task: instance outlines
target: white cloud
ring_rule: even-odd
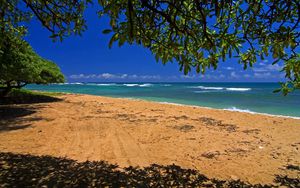
[[[133,75],[129,75],[128,78],[131,79],[137,79],[139,77],[135,74]]]
[[[139,77],[142,79],[158,79],[162,78],[158,75],[143,75]]]
[[[264,72],[262,73],[254,73],[254,78],[265,78],[263,79],[272,78],[273,77],[271,73],[269,72]]]
[[[225,67],[226,70],[233,70],[235,68],[231,67]]]
[[[220,73],[219,78],[222,78],[220,79],[227,77],[223,74],[221,74]]]
[[[173,76],[169,76],[168,75],[167,80],[177,80],[178,78],[178,77],[174,75]]]
[[[197,77],[194,75],[181,75],[180,78],[185,79],[193,79]]]
[[[233,71],[230,73],[230,76],[233,78],[239,78],[240,76],[235,73],[237,72]]]
[[[78,74],[80,75],[71,75],[70,78],[73,79],[79,79],[87,77],[83,74]]]
[[[248,74],[246,74],[242,75],[246,78],[250,78],[252,76]]]
[[[108,73],[102,73],[104,74],[99,74],[97,78],[111,79],[113,79],[119,77],[119,76]]]
[[[180,78],[183,79],[191,80],[195,80],[195,81],[200,79],[203,80],[209,81],[210,80],[218,80],[226,78],[226,75],[223,74],[219,72],[220,73],[216,73],[216,72],[214,73],[207,73],[203,75],[204,74],[199,74],[185,75],[181,75]]]
[[[134,75],[122,74],[115,74],[107,73],[103,73],[101,74],[97,74],[99,75],[93,74],[86,74],[70,75],[69,78],[72,79],[95,79],[104,80],[121,79],[121,80],[128,79],[133,79],[140,80],[138,79],[145,80],[157,80],[161,78],[159,75],[140,75],[132,74]]]
[[[271,64],[266,65],[262,64],[258,64],[262,66],[263,67],[257,67],[253,68],[253,71],[256,72],[263,72],[276,71],[280,71],[282,68],[283,67],[277,64],[273,65]]]

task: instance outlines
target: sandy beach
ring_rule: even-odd
[[[60,101],[48,103],[25,104],[11,105],[2,113],[0,121],[0,151],[38,156],[47,155],[55,157],[64,157],[82,162],[87,160],[92,161],[103,160],[121,167],[135,166],[144,167],[154,164],[165,165],[175,164],[184,168],[196,169],[210,178],[225,179],[240,179],[247,182],[269,184],[273,182],[275,175],[286,175],[299,178],[299,172],[287,169],[288,165],[300,166],[300,120],[282,117],[278,117],[195,107],[164,104],[139,100],[123,99],[84,95],[67,94],[59,97]]]

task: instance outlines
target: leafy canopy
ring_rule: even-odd
[[[281,86],[284,94],[294,89],[300,89],[300,84],[299,37],[300,1],[284,0],[286,1],[276,0],[238,0],[234,1],[216,0],[186,0],[182,1],[172,0],[163,1],[157,0],[152,1],[148,0],[121,0],[119,1],[99,1],[103,8],[100,13],[109,15],[111,28],[102,32],[107,33],[113,33],[110,43],[110,47],[115,40],[121,45],[125,42],[140,44],[150,49],[155,56],[157,61],[160,60],[164,63],[175,60],[180,64],[180,68],[186,75],[194,67],[198,73],[204,73],[206,69],[211,68],[216,69],[219,61],[224,61],[229,58],[238,58],[238,62],[243,65],[245,70],[248,66],[252,67],[259,59],[264,59],[271,54],[274,60],[273,64],[283,61],[284,65],[283,71],[286,73],[287,82]]]
[[[275,64],[280,62],[284,64],[283,71],[287,80],[282,85],[281,91],[285,94],[300,87],[299,35],[300,5],[299,0],[201,0],[120,0],[116,1],[100,0],[98,2],[101,8],[99,16],[107,15],[110,19],[110,27],[102,33],[113,33],[109,46],[116,42],[121,46],[126,42],[131,44],[135,43],[150,49],[158,61],[165,63],[176,60],[179,64],[181,69],[187,75],[193,68],[199,73],[203,73],[209,68],[217,68],[218,62],[233,58],[237,58],[240,64],[244,65],[245,69],[254,65],[260,59],[272,56]],[[79,34],[87,28],[83,16],[85,8],[92,0],[4,0],[2,7],[1,17],[5,27],[18,23],[34,14],[48,30],[52,33],[51,37],[55,39],[62,39],[71,34]],[[22,3],[29,9],[18,8]]]

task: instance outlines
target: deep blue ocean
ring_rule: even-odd
[[[280,93],[273,93],[273,91],[279,87],[279,83],[66,83],[64,84],[38,85],[30,85],[26,86],[27,89],[36,90],[61,92],[76,93],[125,98],[134,98],[155,101],[199,106],[239,111],[265,113],[275,115],[279,115],[300,117],[300,92],[298,91],[290,93],[288,96],[284,96]]]

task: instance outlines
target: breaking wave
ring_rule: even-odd
[[[207,90],[222,90],[225,88],[221,87],[210,87],[200,86],[197,86],[193,87],[189,87],[192,88],[200,89]]]
[[[223,91],[221,90],[234,91],[241,91],[241,92],[245,91],[249,91],[252,89],[250,88],[234,88],[218,87],[214,87],[198,86],[194,86],[192,87],[188,87],[191,88],[205,90],[216,90]],[[197,93],[203,93],[201,92],[194,92]]]
[[[154,85],[152,84],[146,83],[144,84],[123,84],[124,86],[131,87],[150,87]]]
[[[139,85],[139,87],[150,87],[154,85],[152,84],[143,84]]]
[[[252,89],[250,88],[226,88],[226,90],[231,91],[249,91]]]
[[[123,84],[124,86],[131,87],[138,86],[140,84]]]
[[[234,111],[243,112],[252,113],[256,113],[248,109],[240,109],[233,106],[234,107],[226,108],[223,110]]]

